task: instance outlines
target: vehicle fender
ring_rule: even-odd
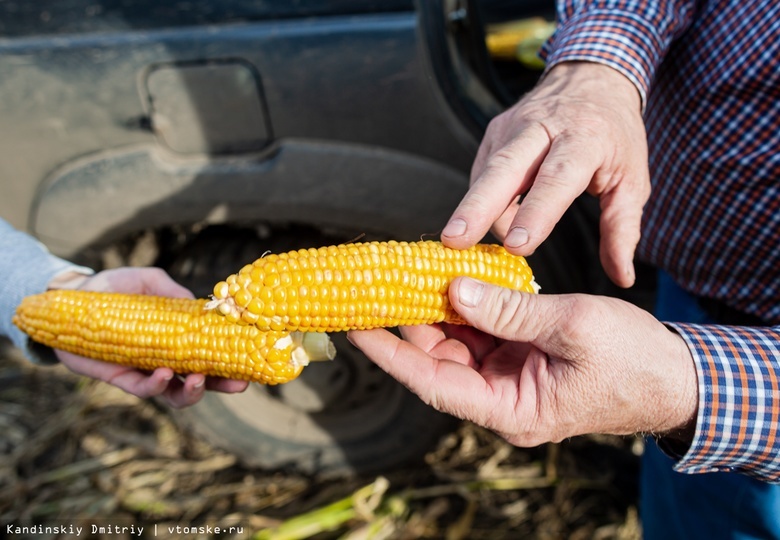
[[[424,235],[437,236],[468,187],[467,173],[437,162],[400,152],[353,144],[288,139],[279,142],[262,154],[212,158],[204,156],[184,159],[155,145],[131,146],[83,157],[55,170],[39,189],[29,229],[55,253],[63,257],[74,257],[85,250],[108,245],[132,233],[176,224],[211,223],[291,222],[390,233],[399,239],[418,239]]]

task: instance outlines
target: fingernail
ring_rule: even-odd
[[[481,299],[484,289],[484,284],[476,280],[468,278],[463,278],[460,283],[458,291],[460,303],[467,307],[475,307]]]
[[[506,246],[516,248],[522,247],[524,245],[529,241],[529,236],[528,231],[524,228],[516,227],[511,229],[507,235],[504,242]]]
[[[459,218],[455,218],[448,223],[442,232],[442,236],[453,237],[461,236],[466,233],[467,228],[467,224],[464,219]]]
[[[165,374],[163,378],[164,381],[170,381],[173,379],[174,375],[174,373],[170,372],[166,374]]]
[[[205,384],[205,379],[201,379],[200,381],[196,382],[193,386],[194,389],[200,390]]]

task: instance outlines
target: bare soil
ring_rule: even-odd
[[[328,479],[304,476],[290,471],[269,471],[243,466],[234,456],[213,448],[174,423],[165,409],[154,402],[137,399],[108,385],[75,376],[64,368],[31,366],[10,345],[0,349],[0,532],[8,538],[151,538],[366,539],[370,538],[515,539],[641,539],[637,511],[638,456],[643,448],[640,438],[582,437],[533,449],[516,449],[491,433],[464,422],[428,454],[425,467],[391,471],[375,477]]]

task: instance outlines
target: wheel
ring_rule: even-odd
[[[247,465],[269,468],[289,467],[308,473],[365,473],[392,468],[422,458],[440,436],[454,427],[455,419],[434,410],[387,375],[348,342],[343,334],[332,334],[338,352],[335,361],[311,364],[295,381],[279,386],[252,385],[244,393],[233,395],[209,393],[195,406],[171,414],[217,446],[235,454]],[[161,235],[161,257],[156,263],[200,297],[208,295],[213,284],[269,250],[274,252],[344,242],[356,238],[345,233],[325,235],[313,229],[302,227],[277,229],[259,228],[210,227],[193,236],[169,234]]]

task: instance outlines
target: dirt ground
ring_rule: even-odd
[[[243,466],[232,455],[216,450],[173,423],[166,411],[153,402],[139,400],[107,385],[76,377],[62,367],[33,367],[16,350],[4,345],[0,352],[0,523],[7,538],[145,538],[370,539],[440,538],[445,539],[641,539],[637,510],[637,474],[642,442],[635,438],[583,437],[530,450],[514,448],[492,434],[465,423],[446,437],[427,455],[425,468],[391,471],[370,478],[320,479],[287,472],[259,470]]]

